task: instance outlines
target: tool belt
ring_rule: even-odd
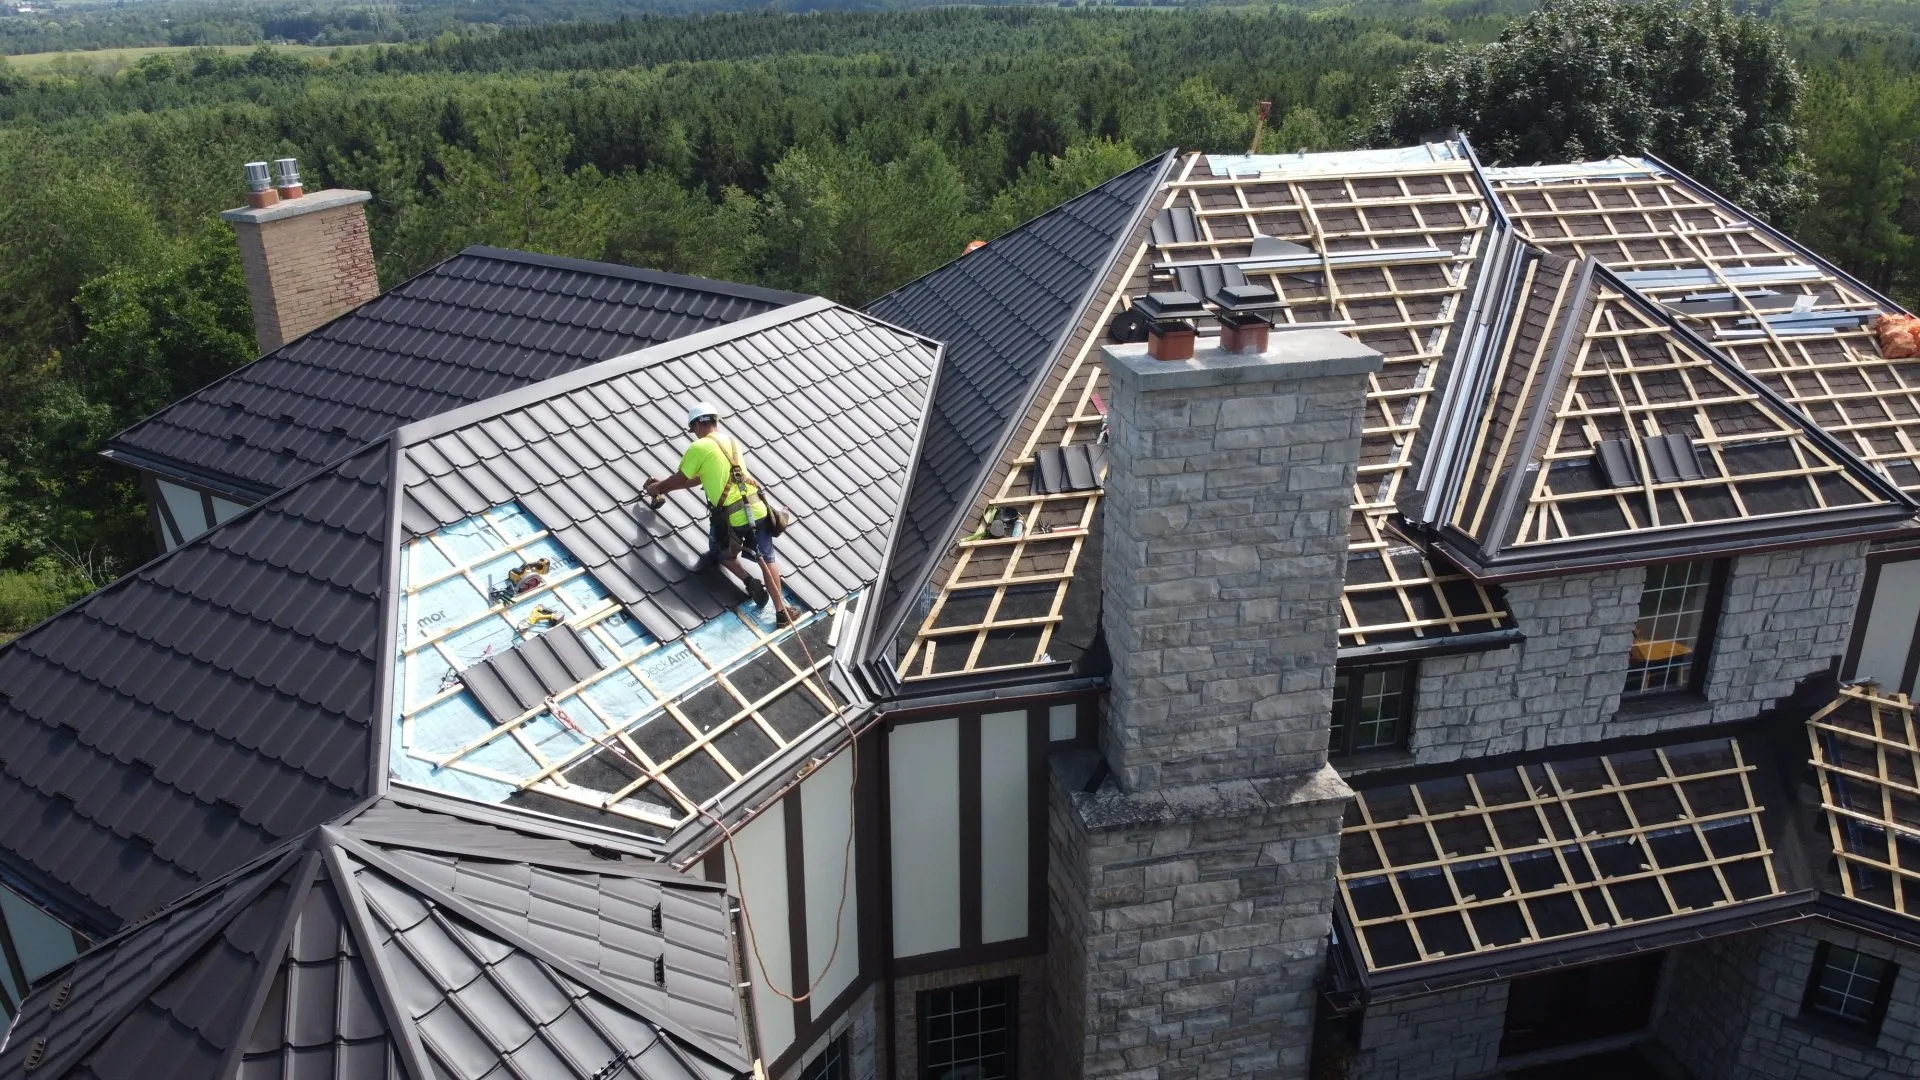
[[[759,519],[766,522],[770,535],[777,537],[782,536],[792,522],[793,515],[786,507],[767,499],[765,486],[751,478],[744,468],[736,442],[729,437],[723,443],[716,439],[731,464],[727,489],[737,489],[742,493],[740,498],[713,506],[711,528],[714,536],[721,538],[724,557],[735,558],[743,547],[742,540],[731,520],[734,513],[742,513],[749,536],[756,520],[752,507],[755,502],[759,503],[763,511]]]

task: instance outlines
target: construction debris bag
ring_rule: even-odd
[[[1874,325],[1883,357],[1889,359],[1902,359],[1920,357],[1920,318],[1910,315],[1883,315],[1875,321]]]

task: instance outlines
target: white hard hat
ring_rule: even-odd
[[[710,417],[717,419],[723,414],[720,407],[712,401],[704,400],[695,403],[688,411],[686,423],[687,427],[691,428],[693,424],[701,418]]]

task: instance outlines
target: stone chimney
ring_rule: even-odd
[[[1338,828],[1351,792],[1326,761],[1338,624],[1367,374],[1381,368],[1380,354],[1330,330],[1275,332],[1262,352],[1231,352],[1204,338],[1190,360],[1157,360],[1141,345],[1107,347],[1110,441],[1103,507],[1103,622],[1113,662],[1101,761],[1056,760],[1051,803],[1049,1006],[1051,1077],[1304,1077],[1336,883]]]
[[[249,204],[220,214],[235,227],[253,312],[259,349],[265,354],[379,295],[379,286],[363,205],[372,198],[369,192],[341,189],[304,192],[295,159],[278,159],[279,179],[272,183],[265,162],[248,163],[244,170],[249,186]]]

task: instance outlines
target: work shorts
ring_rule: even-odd
[[[720,562],[738,555],[763,565],[770,564],[776,561],[774,538],[769,528],[769,518],[763,517],[750,525],[723,524],[718,514],[710,516],[709,552]]]

